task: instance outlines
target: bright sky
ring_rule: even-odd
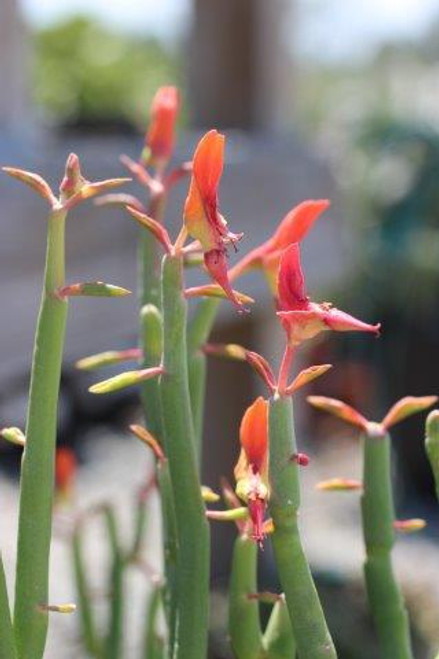
[[[76,13],[80,13],[95,16],[113,27],[129,31],[151,31],[159,36],[171,37],[183,31],[189,17],[191,0],[19,0],[26,15],[33,23],[43,25]]]
[[[300,52],[314,56],[318,54],[321,59],[338,59],[349,56],[368,55],[376,46],[385,41],[401,38],[416,38],[425,32],[434,19],[439,18],[439,5],[437,0],[355,0],[350,2],[346,0],[298,0],[300,28],[298,32]]]
[[[299,47],[301,53],[326,59],[334,59],[369,54],[382,40],[418,37],[439,13],[438,0],[355,0],[350,2],[346,0],[295,0],[298,6],[292,16],[296,21],[287,29],[298,32],[293,40]],[[183,32],[190,18],[191,0],[20,0],[26,14],[33,23],[43,24],[79,12],[95,15],[112,26],[129,31],[152,32],[163,38],[172,38]]]

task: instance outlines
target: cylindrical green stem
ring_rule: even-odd
[[[178,618],[174,657],[178,659],[206,659],[207,647],[209,573],[209,530],[205,515],[205,509],[201,494],[193,436],[193,426],[188,383],[186,333],[187,304],[183,294],[183,265],[181,256],[166,255],[163,260],[162,275],[162,303],[164,327],[164,373],[161,377],[160,384],[165,436],[165,446],[170,468],[178,535],[177,586]]]
[[[141,328],[141,346],[143,354],[141,366],[146,369],[159,365],[162,357],[162,349],[163,345],[162,336],[162,318],[159,309],[154,304],[148,304],[143,306],[140,312]],[[157,378],[151,378],[143,382],[141,386],[141,393],[142,407],[147,428],[161,444],[163,437],[163,432],[159,385]]]
[[[201,464],[202,450],[203,421],[207,367],[206,356],[202,351],[203,345],[207,342],[216,316],[220,301],[213,298],[207,298],[200,301],[190,322],[188,332],[188,368],[191,405],[194,427],[194,433],[196,449],[199,464]]]
[[[257,561],[258,547],[256,543],[247,536],[243,535],[236,539],[234,547],[230,577],[229,594],[229,607],[228,626],[231,645],[236,659],[261,659],[263,650],[259,608],[259,602],[248,598],[249,594],[257,592]]]
[[[7,587],[3,563],[2,558],[0,554],[0,657],[4,657],[6,659],[16,659],[17,656],[15,646],[15,642],[11,617],[10,612]]]
[[[307,560],[302,546],[297,519],[300,502],[300,492],[298,466],[291,458],[297,451],[293,426],[292,399],[276,396],[270,401],[269,424],[269,441],[270,451],[269,468],[271,492],[269,505],[274,525],[272,539],[276,563],[281,584],[284,591],[299,655],[301,659],[334,659],[337,655],[329,632]]]
[[[425,443],[427,455],[432,469],[435,483],[436,495],[439,501],[439,410],[434,410],[427,416],[426,427],[426,434]]]
[[[294,659],[296,656],[296,646],[291,624],[290,618],[285,600],[280,600],[274,606],[269,619],[264,635],[264,643],[267,659]]]
[[[158,463],[157,468],[157,477],[161,499],[164,553],[164,558],[166,581],[166,587],[164,588],[163,599],[165,612],[168,624],[169,640],[170,647],[173,647],[176,632],[177,606],[176,576],[178,549],[178,538],[173,493],[168,460],[167,459]]]
[[[48,614],[39,607],[48,603],[48,572],[50,548],[57,414],[57,408],[67,312],[67,301],[56,296],[56,289],[64,285],[64,241],[65,213],[52,212],[48,221],[48,241],[44,288],[36,332],[31,378],[26,433],[26,446],[23,457],[21,475],[14,622],[18,659],[40,659],[43,655],[47,632]]]
[[[412,659],[412,654],[408,618],[403,599],[393,572],[391,553],[394,542],[394,507],[391,482],[390,436],[380,429],[373,429],[363,436],[364,452],[362,512],[364,538],[366,549],[366,560],[364,566],[368,599],[379,637],[383,659]]]

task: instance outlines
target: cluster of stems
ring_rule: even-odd
[[[228,271],[224,247],[242,238],[230,232],[217,207],[217,191],[222,169],[223,137],[212,130],[201,139],[191,164],[185,163],[168,173],[179,97],[174,88],[163,88],[155,97],[144,150],[138,163],[124,156],[122,162],[150,194],[147,205],[127,193],[106,194],[97,203],[123,205],[139,224],[138,258],[139,286],[139,346],[125,351],[110,351],[81,360],[78,365],[89,370],[136,359],[137,367],[91,386],[91,393],[101,394],[138,384],[144,425],[131,425],[131,431],[151,449],[154,459],[154,475],[139,494],[133,516],[134,535],[128,544],[121,535],[117,515],[108,501],[76,516],[71,540],[82,641],[87,654],[96,659],[121,659],[124,654],[124,615],[128,608],[125,571],[134,566],[147,572],[150,579],[139,659],[207,659],[208,649],[211,520],[235,521],[238,529],[230,570],[228,632],[235,659],[336,659],[337,655],[306,555],[300,531],[300,469],[308,464],[308,456],[298,452],[295,435],[292,398],[295,391],[326,371],[330,365],[310,366],[289,382],[291,366],[298,347],[324,330],[378,332],[379,326],[364,323],[326,303],[316,304],[306,294],[298,244],[328,203],[324,200],[306,202],[290,211],[272,237]],[[67,212],[79,202],[124,182],[122,178],[91,184],[82,177],[76,156],[69,156],[58,199],[44,180],[25,171],[8,169],[8,173],[30,185],[49,202],[48,241],[42,302],[36,330],[26,429],[4,428],[3,437],[24,447],[21,474],[14,613],[10,605],[3,565],[0,560],[0,657],[7,659],[42,659],[45,650],[49,613],[72,611],[74,606],[50,604],[48,571],[50,551],[56,447],[56,424],[68,299],[78,295],[118,297],[129,291],[97,281],[66,285],[64,262],[64,231]],[[367,592],[384,659],[410,659],[412,655],[408,617],[392,564],[391,553],[397,528],[412,528],[417,520],[399,522],[395,518],[391,480],[389,427],[409,414],[425,409],[436,401],[436,397],[402,399],[379,424],[372,423],[341,402],[312,396],[310,402],[353,423],[362,430],[364,457],[361,510],[366,553],[365,574]],[[240,430],[241,454],[235,468],[236,494],[226,482],[222,488],[225,510],[207,509],[205,504],[221,498],[202,484],[201,467],[207,362],[208,353],[248,361],[270,391],[267,400],[259,398],[244,414]],[[229,299],[241,312],[250,299],[231,288],[231,282],[246,270],[263,269],[274,295],[278,317],[286,333],[286,348],[277,379],[264,357],[239,345],[211,346],[208,342],[222,296]],[[110,557],[106,626],[99,621],[93,604],[84,543],[87,521],[98,514],[104,522]],[[146,522],[149,492],[158,491],[161,503],[163,576],[144,568],[142,550],[153,531]],[[192,174],[181,231],[173,244],[164,225],[167,198],[172,187]],[[270,538],[281,589],[279,593],[259,592],[257,574],[259,547]],[[436,411],[427,422],[427,450],[437,483],[439,479],[439,425]],[[202,264],[214,283],[190,289],[186,287],[186,265],[193,256]],[[261,625],[261,605],[272,607],[266,626]],[[203,297],[189,314],[188,298]]]

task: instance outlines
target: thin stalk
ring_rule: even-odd
[[[207,342],[216,317],[220,301],[216,299],[207,298],[200,301],[189,324],[188,333],[188,365],[189,385],[196,451],[199,465],[201,464],[202,452],[203,420],[207,369],[207,357],[202,351],[203,345]]]
[[[0,657],[4,657],[6,659],[16,659],[17,655],[16,653],[15,642],[9,604],[7,588],[3,562],[1,555],[0,556]]]
[[[97,633],[93,609],[91,605],[91,598],[88,585],[88,579],[83,555],[82,538],[82,528],[79,523],[74,532],[72,540],[73,562],[76,587],[78,602],[78,612],[80,617],[81,627],[81,633],[84,645],[88,653],[96,659],[101,659],[102,655],[100,640]]]
[[[266,653],[268,659],[294,659],[296,656],[296,646],[286,602],[282,599],[275,603],[272,611],[265,631],[263,640]]]
[[[205,509],[201,494],[193,436],[194,435],[188,382],[186,332],[187,304],[183,294],[183,265],[181,256],[165,255],[162,268],[162,303],[164,327],[164,342],[163,363],[165,371],[160,380],[160,385],[165,436],[165,446],[169,464],[174,500],[178,540],[178,552],[176,583],[178,617],[174,659],[205,659],[207,652],[208,611],[209,597],[209,530],[205,515]]]
[[[157,632],[158,615],[160,611],[162,595],[162,590],[161,586],[155,586],[147,601],[146,614],[145,636],[144,640],[143,653],[142,655],[143,659],[165,659],[165,639]]]
[[[148,230],[140,229],[140,235],[138,256],[139,272],[139,296],[140,308],[147,304],[152,304],[159,308],[161,305],[160,272],[161,267],[160,248],[156,239]],[[157,193],[152,196],[148,210],[148,215],[160,223],[163,218],[165,207],[165,198],[163,193]]]
[[[375,433],[371,432],[363,435],[364,456],[363,477],[364,491],[361,504],[362,510],[363,532],[366,549],[366,559],[364,567],[369,604],[371,608],[384,658],[412,659],[412,653],[408,618],[403,599],[393,571],[391,553],[395,537],[393,524],[395,519],[391,480],[390,436],[382,431]]]
[[[269,443],[270,447],[269,468],[271,490],[269,506],[274,525],[272,540],[279,577],[285,595],[298,652],[300,659],[333,659],[337,657],[307,560],[303,549],[298,526],[298,513],[300,505],[300,490],[298,464],[290,457],[298,452],[294,435],[292,401],[276,394],[270,402],[269,421]]]
[[[108,633],[105,646],[105,659],[118,659],[122,656],[123,640],[123,616],[124,598],[123,587],[125,560],[122,551],[119,546],[116,517],[112,508],[107,506],[103,509],[104,519],[106,524],[111,556],[111,569],[109,585],[110,591],[110,599],[109,622]]]
[[[233,553],[229,590],[229,604],[228,627],[230,640],[234,655],[238,659],[261,659],[263,650],[261,625],[260,621],[259,604],[258,600],[249,600],[248,595],[257,592],[257,565],[258,545],[246,535],[240,535],[235,542]]]
[[[139,493],[136,503],[135,518],[134,531],[134,535],[131,547],[127,555],[127,561],[136,560],[140,555],[143,548],[148,519],[147,510],[147,503],[146,499],[143,495],[143,493]]]
[[[48,236],[44,288],[36,332],[31,376],[26,433],[26,446],[23,457],[21,473],[14,621],[18,659],[42,659],[46,640],[48,623],[48,614],[40,609],[39,605],[48,603],[48,574],[51,532],[54,477],[54,465],[57,419],[57,409],[68,302],[56,296],[55,291],[64,284],[64,251],[65,212],[55,211],[48,216]]]

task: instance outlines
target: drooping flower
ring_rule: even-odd
[[[252,523],[252,538],[260,543],[264,537],[264,517],[269,494],[268,479],[268,402],[259,396],[246,411],[241,422],[240,433],[241,452],[235,470],[235,477],[237,482],[236,491],[239,497],[246,502]]]
[[[278,275],[277,297],[278,309],[278,315],[287,334],[290,346],[296,346],[308,339],[312,338],[321,332],[326,330],[345,331],[359,331],[370,332],[379,335],[380,324],[370,325],[334,307],[329,303],[313,303],[306,294],[305,281],[300,262],[300,246],[296,243],[285,249],[281,257]]]
[[[179,93],[177,88],[173,86],[165,86],[158,89],[152,101],[150,113],[150,122],[148,130],[145,137],[145,146],[149,156],[148,161],[156,165],[165,165],[171,157],[174,149],[175,139],[175,126],[180,104]]]
[[[226,221],[218,209],[218,188],[223,169],[225,136],[212,129],[202,137],[198,144],[194,154],[192,176],[189,191],[184,208],[184,223],[189,235],[200,243],[204,256],[204,263],[211,276],[224,290],[237,307],[242,307],[242,303],[235,296],[231,288],[227,271],[226,250],[226,244],[234,244],[242,237],[229,231]]]
[[[280,259],[284,250],[292,244],[300,242],[305,236],[319,217],[330,205],[329,200],[306,200],[289,211],[282,220],[271,237],[261,245],[251,251],[245,256],[230,270],[229,275],[232,281],[239,276],[250,270],[258,268],[263,270],[272,293],[276,296],[277,276]]]

